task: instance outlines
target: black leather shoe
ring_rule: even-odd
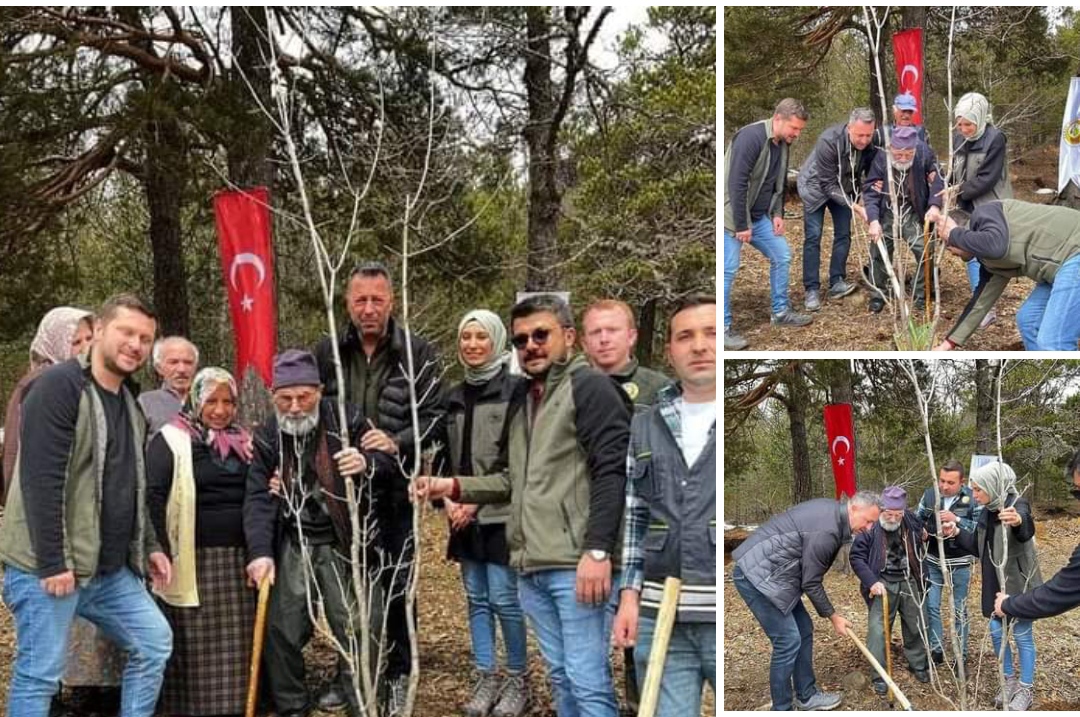
[[[880,695],[884,695],[888,692],[888,687],[885,681],[879,677],[872,679],[873,688],[876,694]]]
[[[870,299],[869,308],[870,312],[877,314],[877,313],[881,313],[884,308],[885,304],[884,300],[879,297],[875,296]]]
[[[932,651],[931,657],[935,665],[940,665],[944,663],[944,656],[943,652],[939,651]]]
[[[930,683],[930,675],[928,670],[913,670],[912,673],[917,681],[921,683]]]

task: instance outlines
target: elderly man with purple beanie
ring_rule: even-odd
[[[353,477],[360,514],[364,517],[385,494],[392,480],[403,480],[393,459],[381,451],[358,450],[367,423],[359,410],[349,405],[346,411],[349,445],[344,448],[336,404],[323,397],[318,365],[313,353],[292,349],[275,356],[272,397],[275,414],[255,432],[253,458],[248,475],[243,511],[244,531],[249,553],[248,575],[253,586],[267,578],[274,586],[269,605],[264,661],[269,688],[278,716],[293,717],[310,714],[315,705],[305,686],[303,648],[313,634],[308,595],[319,597],[331,631],[342,645],[349,645],[359,624],[347,605],[352,601],[350,551],[352,532],[344,477]],[[348,669],[339,668],[337,690],[344,694],[350,715],[360,714]],[[378,565],[377,556],[371,551],[368,564]]]
[[[891,292],[884,259],[878,244],[883,241],[891,258],[894,251],[893,237],[897,234],[905,240],[915,258],[913,298],[916,309],[924,309],[926,297],[924,261],[932,261],[932,246],[924,246],[923,221],[935,222],[941,218],[942,197],[938,195],[944,188],[936,156],[930,146],[919,139],[917,129],[912,126],[895,126],[892,131],[888,150],[877,154],[866,179],[863,196],[871,242],[871,283],[876,290],[871,292],[870,311],[879,314]],[[891,202],[894,188],[896,203]]]
[[[919,682],[930,682],[928,658],[922,635],[926,632],[922,607],[927,592],[922,567],[922,558],[925,553],[922,522],[913,511],[907,508],[907,493],[901,486],[889,486],[882,493],[883,509],[876,524],[854,539],[850,553],[850,562],[861,583],[861,592],[869,607],[867,646],[880,664],[885,665],[884,596],[888,597],[890,630],[896,615],[900,613],[905,655],[909,669]],[[875,691],[883,695],[887,691],[886,683],[879,676],[873,679]]]

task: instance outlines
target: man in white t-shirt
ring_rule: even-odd
[[[635,416],[632,424],[626,491],[626,526],[619,608],[613,628],[617,646],[633,646],[639,679],[644,679],[665,579],[674,576],[682,581],[675,622],[666,658],[656,716],[673,717],[700,713],[704,681],[716,687],[716,322],[715,297],[698,295],[681,302],[670,319],[667,352],[678,381],[658,391],[653,408]]]

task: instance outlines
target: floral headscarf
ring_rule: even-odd
[[[60,363],[71,358],[71,345],[81,322],[92,318],[92,312],[72,307],[62,306],[51,309],[41,320],[34,338],[30,346],[30,358],[31,366],[48,365]]]
[[[226,370],[216,367],[208,367],[201,370],[195,375],[184,410],[174,419],[174,424],[186,430],[195,438],[215,449],[220,458],[224,460],[232,451],[246,462],[251,462],[252,457],[250,432],[235,423],[222,430],[211,429],[202,423],[201,416],[204,405],[214,391],[222,384],[227,385],[234,400],[238,398],[238,389],[234,377]]]
[[[498,315],[486,309],[478,309],[469,312],[459,321],[458,334],[458,357],[465,370],[465,378],[467,383],[474,385],[484,384],[494,378],[509,360],[510,354],[506,348],[507,340],[507,331]],[[460,351],[460,337],[466,326],[473,322],[477,323],[491,338],[493,349],[491,357],[485,364],[477,367],[472,367],[465,363]]]

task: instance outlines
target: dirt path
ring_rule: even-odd
[[[731,582],[732,563],[725,567],[724,602],[724,709],[729,710],[752,710],[770,703],[768,675],[771,649],[764,633]],[[1076,611],[1034,623],[1037,658],[1034,710],[1080,709],[1080,674],[1077,669],[1080,640]],[[850,640],[838,637],[827,620],[818,617],[808,601],[803,601],[814,620],[814,667],[820,689],[844,692],[840,710],[886,710],[889,705],[868,686],[874,670]],[[969,709],[990,710],[997,687],[997,661],[991,645],[986,621],[980,610],[981,582],[978,568],[973,569],[967,607],[971,616],[969,683],[977,683]],[[1039,561],[1043,579],[1048,579],[1064,565],[1080,540],[1080,521],[1073,519],[1039,521]],[[894,625],[892,650],[894,679],[916,710],[948,710],[954,707],[928,685],[916,682],[905,666],[898,620]],[[856,576],[845,576],[835,569],[826,576],[825,588],[837,611],[847,616],[855,625],[854,631],[864,642],[867,629],[867,608],[859,593]],[[955,687],[947,684],[943,693],[953,696]]]

